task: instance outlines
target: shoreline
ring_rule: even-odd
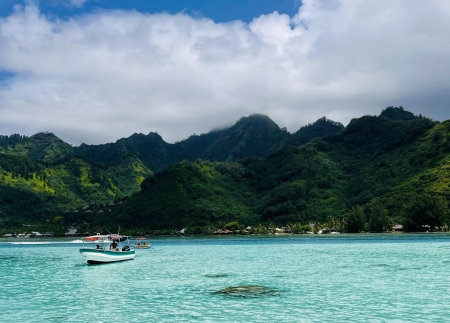
[[[353,233],[331,234],[278,234],[256,235],[194,235],[184,236],[168,235],[146,236],[148,240],[194,240],[198,239],[211,240],[237,240],[266,239],[303,239],[307,240],[312,239],[324,239],[335,240],[352,238],[366,238],[371,239],[380,238],[380,240],[387,238],[397,238],[420,237],[435,236],[450,237],[450,232],[396,232],[394,233]],[[81,239],[85,236],[76,236],[72,237],[57,237],[35,238],[6,238],[0,237],[0,243],[28,244],[39,243],[52,242],[56,243],[61,242],[77,244],[78,243],[82,243]],[[134,241],[139,236],[131,236],[129,240]]]

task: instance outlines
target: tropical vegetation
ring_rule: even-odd
[[[0,229],[4,232],[31,229],[64,233],[71,225],[84,234],[107,230],[115,231],[119,226],[130,233],[175,234],[184,228],[185,234],[212,234],[219,229],[236,231],[247,234],[260,234],[278,231],[300,233],[311,231],[382,232],[388,230],[395,224],[402,224],[407,231],[441,230],[448,227],[450,188],[450,121],[437,122],[425,117],[415,115],[401,107],[388,107],[378,116],[365,116],[353,120],[344,128],[341,124],[322,118],[292,134],[280,128],[266,116],[256,115],[242,118],[232,127],[200,135],[194,135],[183,141],[172,144],[165,143],[158,134],[135,134],[111,144],[70,146],[49,132],[27,137],[18,135],[0,136]]]

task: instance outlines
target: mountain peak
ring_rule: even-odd
[[[60,160],[73,154],[73,148],[51,132],[39,132],[29,137],[24,139],[20,144],[14,146],[14,150],[19,154],[26,154],[31,158],[35,160],[52,163],[58,162]]]
[[[289,140],[290,134],[284,131],[274,122],[268,116],[261,114],[253,114],[247,117],[241,117],[237,123],[230,128],[222,132],[218,138],[201,156],[202,159],[235,161],[236,160],[252,156],[259,157],[263,157],[283,147]]]
[[[258,113],[253,113],[255,114],[251,114],[246,118],[262,119],[271,120],[267,115]],[[244,116],[243,118],[245,118]]]
[[[344,128],[342,124],[326,118],[327,117],[322,117],[311,124],[301,127],[293,136],[293,140],[295,145],[302,145],[317,137],[320,137],[335,134]]]
[[[415,119],[419,119],[420,117],[415,116],[414,114],[406,110],[401,106],[398,107],[390,106],[380,112],[382,113],[380,115],[388,118],[392,120],[397,120],[406,121]]]
[[[146,135],[141,133],[135,133],[130,136],[127,138],[123,138],[118,140],[117,142],[121,142],[125,141],[130,142],[136,140],[148,142],[155,141],[160,142],[164,142],[163,138],[156,132],[150,132]]]
[[[46,131],[44,132],[39,132],[31,136],[30,137],[30,138],[37,139],[56,139],[62,140],[59,138],[51,132]]]
[[[275,124],[267,115],[261,114],[252,114],[247,117],[242,116],[236,124],[242,123],[246,124],[249,123],[260,122],[271,123]]]

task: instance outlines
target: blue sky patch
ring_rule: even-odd
[[[183,12],[193,16],[201,16],[210,18],[217,22],[224,22],[236,20],[241,20],[245,22],[249,22],[263,14],[267,14],[277,11],[281,14],[287,14],[291,17],[297,13],[301,4],[300,0],[217,0],[213,1],[197,0],[168,0],[164,1],[148,0],[136,0],[132,1],[114,0],[42,0],[38,2],[41,13],[47,15],[56,16],[62,19],[66,19],[72,16],[80,15],[99,10],[134,10],[145,13],[154,13],[167,12],[171,14]],[[24,5],[28,2],[13,0],[2,0],[0,6],[0,16],[4,17],[10,15],[13,10],[13,6],[19,4]]]
[[[4,71],[0,70],[0,82],[2,82],[11,78],[14,76],[14,73],[8,72],[9,71]]]

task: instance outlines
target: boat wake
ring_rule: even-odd
[[[79,239],[76,239],[78,240],[74,240],[67,243],[83,243],[83,240]]]
[[[43,245],[62,244],[74,244],[83,243],[83,241],[81,240],[74,240],[70,241],[30,241],[10,242],[4,242],[8,244],[19,245]]]
[[[32,241],[29,241],[25,242],[8,242],[9,244],[20,245],[44,245],[60,243],[58,242],[40,242]]]

